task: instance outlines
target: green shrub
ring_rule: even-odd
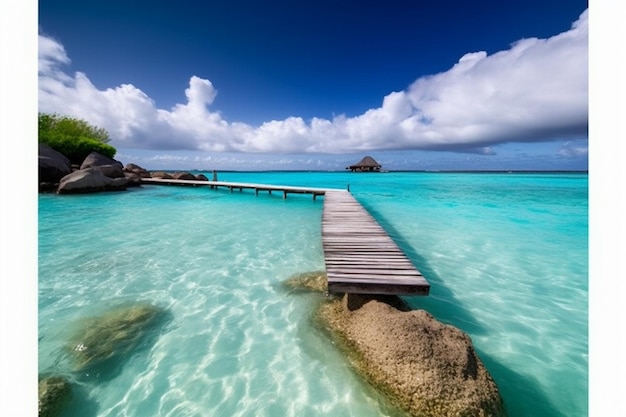
[[[116,153],[116,149],[112,146],[106,143],[110,140],[108,133],[105,129],[95,127],[83,120],[52,114],[39,113],[39,143],[44,144],[57,151],[65,155],[72,163],[79,164],[84,160],[87,155],[94,151],[112,159]]]

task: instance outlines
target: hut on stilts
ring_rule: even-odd
[[[345,168],[350,170],[353,172],[380,172],[382,166],[377,162],[370,156],[365,156],[361,161],[357,163]]]

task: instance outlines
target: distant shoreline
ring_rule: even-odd
[[[371,175],[390,173],[441,173],[445,174],[449,173],[478,174],[504,174],[508,173],[513,174],[583,174],[588,175],[588,170],[392,170],[381,172],[353,172],[341,170],[227,170],[215,170],[220,173],[273,173],[271,172],[282,173],[344,173],[354,175],[364,175],[373,174]],[[147,169],[151,172],[155,171],[170,172],[212,172],[214,169],[203,169],[196,168],[192,169]]]

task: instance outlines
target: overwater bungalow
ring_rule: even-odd
[[[353,172],[380,172],[382,166],[377,162],[370,156],[365,156],[361,161],[355,164],[345,168],[349,169]]]

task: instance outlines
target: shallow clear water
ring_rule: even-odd
[[[75,196],[39,195],[39,371],[66,374],[76,383],[77,395],[65,415],[104,416],[395,416],[373,389],[360,381],[338,351],[308,320],[321,296],[289,293],[280,284],[294,274],[325,269],[320,236],[323,197],[314,202],[310,196],[273,194],[183,187],[147,186],[125,192]],[[307,172],[219,172],[219,180],[350,189],[409,256],[432,285],[429,297],[406,297],[413,307],[426,309],[442,322],[453,324],[470,335],[478,353],[499,386],[510,416],[587,416],[588,179],[586,174],[540,174],[396,173],[364,174]],[[114,374],[92,375],[73,371],[64,349],[83,318],[97,315],[111,306],[125,301],[154,303],[168,311],[168,317],[131,356],[120,361]]]

